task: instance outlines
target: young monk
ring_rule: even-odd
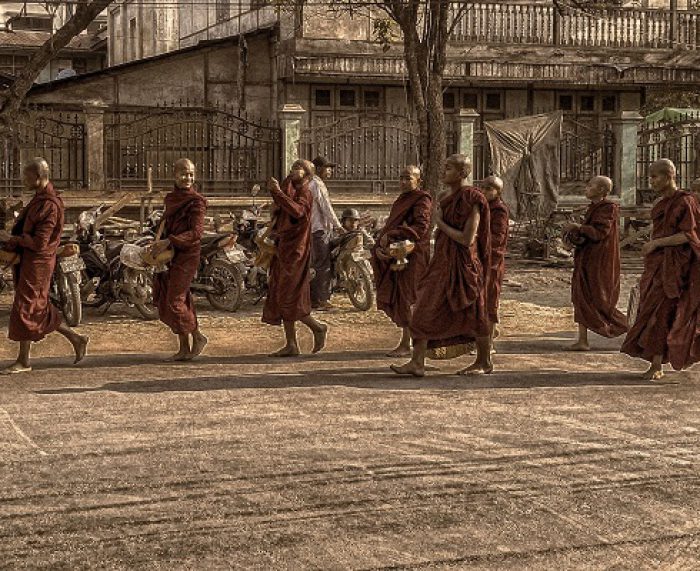
[[[8,336],[11,340],[19,342],[19,353],[15,362],[1,371],[2,374],[11,374],[31,371],[30,358],[31,343],[39,341],[52,332],[56,331],[64,336],[72,344],[75,354],[74,364],[84,359],[89,338],[78,334],[61,322],[60,311],[48,300],[51,281],[56,262],[56,254],[60,243],[64,220],[64,205],[49,179],[49,166],[43,158],[35,158],[27,164],[23,171],[23,183],[26,189],[35,192],[34,196],[20,215],[10,233],[0,229],[0,241],[5,243],[5,250],[18,252],[21,256],[19,264],[13,268],[15,288],[14,299],[10,315]]]
[[[300,354],[296,333],[296,322],[300,321],[311,329],[314,338],[313,353],[317,353],[325,346],[328,327],[311,316],[311,307],[309,269],[311,250],[311,214],[313,200],[309,186],[314,173],[314,164],[305,160],[298,160],[293,164],[288,177],[281,184],[272,177],[267,185],[274,202],[272,236],[278,247],[270,267],[269,276],[269,289],[263,310],[262,322],[274,325],[283,324],[286,342],[284,347],[270,355],[276,357],[294,357]]]
[[[171,328],[172,332],[178,336],[179,350],[165,361],[186,361],[191,360],[201,354],[208,340],[200,331],[190,287],[199,266],[204,220],[206,209],[206,200],[198,191],[195,185],[195,166],[188,158],[178,159],[174,165],[175,183],[174,190],[167,194],[164,200],[165,208],[164,217],[165,221],[164,234],[165,238],[154,243],[150,248],[154,256],[170,247],[174,248],[174,256],[167,271],[156,274],[154,282],[154,300],[158,308],[160,320]]]
[[[606,197],[612,191],[613,183],[607,176],[596,176],[590,180],[586,188],[585,195],[591,201],[582,224],[574,223],[568,224],[565,228],[577,244],[574,256],[574,268],[572,280],[572,302],[574,306],[574,319],[578,326],[578,340],[565,349],[576,351],[589,351],[588,330],[609,338],[620,336],[627,331],[627,319],[616,307],[620,291],[619,206]]]
[[[490,263],[488,267],[487,310],[490,326],[489,332],[491,352],[493,352],[493,341],[497,325],[499,321],[498,314],[500,296],[505,270],[505,256],[507,248],[509,229],[509,211],[507,205],[502,201],[503,181],[498,177],[492,175],[483,180],[481,189],[489,205],[491,242]]]
[[[676,167],[669,159],[662,159],[652,164],[650,171],[650,186],[660,196],[652,210],[652,239],[643,246],[642,253],[645,257],[645,264],[640,283],[640,298],[637,316],[620,350],[630,356],[643,358],[652,364],[642,377],[651,381],[663,378],[662,364],[670,362],[675,370],[685,369],[700,360],[700,237],[697,230],[697,224],[700,219],[700,209],[692,194],[678,189],[675,181]]]
[[[490,253],[490,216],[487,201],[481,192],[467,183],[472,166],[465,155],[452,155],[446,160],[442,179],[447,188],[434,206],[433,220],[437,228],[434,253],[425,274],[418,287],[417,298],[410,324],[410,331],[413,341],[413,352],[411,360],[402,366],[390,366],[397,373],[422,377],[425,373],[425,360],[427,349],[470,343],[477,338],[477,356],[474,364],[458,373],[463,374],[491,373],[493,369],[490,356],[490,341],[488,317],[486,307],[486,284]]]
[[[392,206],[389,216],[372,251],[372,263],[376,287],[377,305],[402,331],[401,339],[397,347],[386,355],[390,356],[407,356],[411,354],[411,341],[409,329],[412,306],[415,302],[417,284],[425,272],[430,258],[430,229],[432,198],[430,194],[421,188],[421,171],[416,165],[409,165],[400,174],[400,187],[401,193]],[[393,271],[390,266],[394,259],[389,256],[388,248],[391,243],[410,239],[416,246],[409,256],[409,265],[403,271]]]

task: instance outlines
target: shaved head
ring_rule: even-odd
[[[698,179],[693,180],[691,184],[691,191],[695,193],[700,193],[700,178],[696,178]]]
[[[499,192],[502,191],[504,185],[503,180],[499,177],[494,175],[490,175],[484,179],[482,185],[498,190]]]
[[[174,170],[176,173],[185,170],[190,169],[195,170],[195,165],[191,160],[187,158],[179,158],[174,164]]]
[[[665,175],[673,179],[675,179],[677,172],[675,164],[669,159],[663,158],[656,161],[651,165],[650,169],[650,173],[652,172]]]
[[[33,174],[43,181],[49,180],[49,168],[48,164],[46,160],[40,157],[36,157],[32,159],[25,165],[24,170]]]
[[[594,177],[590,180],[590,184],[598,186],[602,190],[604,191],[605,195],[607,195],[612,192],[613,186],[613,182],[609,177],[600,175]]]
[[[461,154],[454,154],[447,157],[446,162],[453,165],[461,174],[462,178],[467,178],[471,174],[472,170],[472,166],[470,158],[465,155]]]

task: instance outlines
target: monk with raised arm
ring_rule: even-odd
[[[565,229],[576,245],[574,256],[574,269],[572,279],[572,301],[574,308],[574,319],[578,326],[578,340],[565,349],[576,351],[589,351],[588,330],[608,338],[620,336],[627,331],[627,318],[616,307],[619,298],[620,286],[619,205],[607,198],[613,187],[612,180],[604,176],[596,176],[589,181],[585,194],[591,202],[581,224],[571,223]]]
[[[652,209],[652,239],[643,246],[644,268],[640,283],[640,300],[636,320],[627,335],[621,349],[623,353],[649,361],[651,365],[644,375],[646,380],[660,380],[663,376],[663,363],[670,363],[675,370],[685,369],[700,360],[700,238],[697,231],[697,225],[700,218],[700,209],[692,194],[678,189],[675,181],[676,167],[669,159],[662,159],[652,164],[650,171],[650,186],[660,196]]]
[[[190,287],[198,270],[207,201],[198,191],[195,185],[195,165],[188,159],[178,159],[174,165],[175,187],[165,198],[164,226],[163,239],[151,245],[151,252],[155,256],[168,248],[174,249],[174,255],[167,271],[156,274],[154,281],[154,300],[158,308],[160,320],[170,328],[172,332],[178,336],[179,350],[166,361],[188,361],[200,355],[207,343],[207,339],[200,331],[193,298]]]
[[[263,310],[262,321],[274,325],[283,325],[286,343],[281,349],[270,355],[276,357],[294,357],[300,354],[296,331],[296,322],[300,321],[312,331],[314,340],[313,353],[317,353],[325,346],[328,326],[314,319],[311,315],[310,278],[312,195],[309,186],[314,174],[314,166],[310,161],[298,160],[293,164],[288,176],[281,184],[272,177],[267,185],[274,202],[272,236],[276,243],[276,254],[272,259],[269,275],[269,289]]]
[[[50,302],[49,293],[64,222],[64,205],[49,179],[49,166],[43,158],[35,158],[26,165],[23,171],[23,183],[26,189],[34,192],[34,196],[18,217],[10,233],[0,229],[0,242],[4,242],[4,249],[20,253],[20,263],[13,268],[15,289],[13,303],[10,315],[8,336],[13,341],[19,342],[19,353],[15,362],[2,370],[0,374],[11,374],[31,371],[30,357],[31,343],[40,341],[47,335],[55,331],[63,335],[72,344],[75,354],[74,364],[80,362],[86,354],[88,337],[80,335],[61,322],[60,311]]]
[[[407,356],[411,354],[411,341],[409,329],[412,307],[415,302],[417,284],[424,274],[430,258],[430,228],[432,199],[431,194],[421,188],[421,171],[417,166],[409,165],[400,174],[400,187],[401,193],[392,206],[391,211],[372,251],[372,263],[377,295],[377,307],[385,313],[402,331],[401,339],[397,347],[390,352],[387,356]],[[388,254],[390,244],[406,240],[413,242],[415,246],[409,257],[409,264],[401,271],[392,271],[391,264],[396,261]]]
[[[434,253],[425,274],[418,287],[417,299],[410,324],[410,330],[413,341],[412,360],[401,366],[390,366],[396,373],[420,376],[425,375],[425,361],[427,350],[454,346],[463,347],[477,339],[477,356],[474,363],[459,374],[491,373],[493,369],[490,356],[490,344],[489,325],[486,304],[487,271],[490,261],[490,216],[487,202],[483,194],[467,182],[472,168],[469,159],[463,155],[452,155],[446,160],[442,179],[447,188],[434,205],[433,220],[437,228]]]
[[[505,273],[505,258],[509,233],[509,211],[507,205],[502,201],[503,181],[498,177],[492,175],[483,180],[481,187],[482,191],[488,202],[490,217],[491,249],[490,262],[488,269],[487,310],[490,326],[489,330],[491,350],[493,352],[493,341],[496,331],[496,327],[499,322],[498,312],[502,285]]]

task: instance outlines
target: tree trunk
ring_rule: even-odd
[[[83,0],[77,4],[75,14],[37,50],[9,88],[0,94],[0,132],[12,131],[20,108],[28,92],[41,72],[62,48],[67,46],[73,38],[80,34],[113,0],[95,0],[88,2]]]

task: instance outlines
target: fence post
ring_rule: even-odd
[[[95,100],[84,103],[86,147],[85,151],[86,159],[86,185],[89,190],[106,190],[105,165],[104,124],[104,116],[107,105],[101,101]]]
[[[286,104],[278,111],[282,137],[281,167],[282,171],[280,176],[286,176],[295,160],[299,159],[299,143],[301,132],[301,120],[305,113],[305,109],[301,105],[295,104]]]
[[[637,202],[637,168],[638,128],[643,117],[636,111],[622,111],[620,117],[613,122],[613,126],[615,142],[614,165],[614,184],[619,193],[622,206],[635,206]]]
[[[475,161],[474,143],[476,122],[479,118],[479,114],[474,109],[470,108],[464,109],[460,109],[458,117],[459,128],[458,135],[458,152],[468,157],[472,165],[472,174],[476,168]],[[469,182],[472,182],[472,175],[469,176]]]

